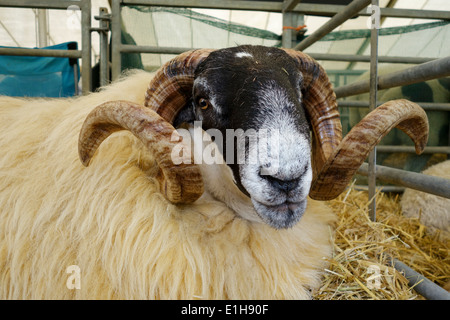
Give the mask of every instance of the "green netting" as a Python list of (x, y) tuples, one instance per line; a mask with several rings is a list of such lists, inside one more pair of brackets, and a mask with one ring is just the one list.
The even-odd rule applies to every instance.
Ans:
[[(379, 29), (378, 54), (382, 56), (413, 57), (436, 58), (441, 58), (449, 55), (450, 51), (450, 21), (438, 21), (436, 22)], [(321, 53), (370, 55), (370, 29), (360, 29), (358, 30), (347, 30), (330, 33), (304, 51), (308, 53)], [(369, 63), (357, 62), (359, 63), (352, 63), (341, 61), (323, 61), (322, 64), (327, 70), (368, 70)], [(379, 67), (382, 68), (390, 65), (385, 63), (379, 63)]]
[(218, 28), (237, 34), (263, 39), (270, 40), (281, 41), (281, 36), (269, 31), (250, 27), (234, 23), (227, 21), (214, 17), (196, 12), (186, 8), (157, 7), (129, 6), (128, 8), (134, 9), (143, 12), (151, 13), (160, 12), (167, 12), (171, 13), (201, 22), (214, 27)]
[[(418, 31), (431, 29), (449, 25), (450, 21), (440, 21), (436, 22), (428, 23), (414, 25), (402, 26), (398, 27), (382, 28), (379, 29), (379, 37), (382, 37), (390, 35), (397, 35), (409, 33)], [(371, 29), (359, 29), (357, 30), (349, 30), (334, 32), (332, 32), (323, 37), (320, 41), (328, 41), (347, 40), (365, 38), (370, 38)]]

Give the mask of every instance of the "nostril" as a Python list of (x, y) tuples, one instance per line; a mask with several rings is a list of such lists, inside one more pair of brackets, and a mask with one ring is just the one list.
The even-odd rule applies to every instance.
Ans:
[(282, 180), (270, 175), (262, 175), (263, 178), (267, 180), (274, 188), (287, 192), (297, 187), (299, 182), (299, 179), (286, 180)]

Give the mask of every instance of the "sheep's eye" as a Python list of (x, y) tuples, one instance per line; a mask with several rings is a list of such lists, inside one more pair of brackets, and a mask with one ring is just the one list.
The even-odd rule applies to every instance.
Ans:
[(198, 100), (198, 104), (202, 110), (206, 110), (210, 105), (210, 103), (207, 99), (201, 98)]

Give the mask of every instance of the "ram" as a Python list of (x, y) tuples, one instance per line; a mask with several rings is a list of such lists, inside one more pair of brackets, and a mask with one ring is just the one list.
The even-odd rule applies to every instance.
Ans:
[[(174, 58), (153, 75), (138, 71), (95, 93), (80, 98), (60, 100), (1, 98), (0, 103), (0, 209), (0, 299), (73, 298), (98, 299), (156, 299), (228, 298), (232, 299), (311, 298), (311, 293), (320, 283), (320, 275), (331, 252), (334, 215), (322, 200), (331, 199), (341, 193), (370, 150), (392, 127), (399, 126), (414, 140), (419, 152), (426, 143), (428, 130), (426, 116), (420, 107), (405, 100), (388, 102), (367, 116), (343, 139), (335, 97), (326, 73), (314, 60), (301, 52), (256, 46), (242, 46), (228, 49), (189, 51)], [(230, 131), (279, 133), (277, 145), (268, 145), (267, 149), (277, 150), (276, 157), (259, 157), (249, 162), (252, 153), (247, 135), (223, 139), (223, 163), (199, 162), (193, 154), (183, 155), (184, 161), (173, 161), (174, 150), (189, 150), (188, 139), (173, 127), (187, 128), (195, 136), (194, 122), (201, 122), (203, 132), (214, 129), (225, 137)], [(229, 156), (231, 140), (234, 148), (245, 147), (243, 163)]]

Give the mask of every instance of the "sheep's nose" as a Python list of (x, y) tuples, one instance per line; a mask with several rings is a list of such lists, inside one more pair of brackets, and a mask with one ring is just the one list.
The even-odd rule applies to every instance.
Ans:
[(262, 175), (262, 177), (268, 181), (273, 187), (281, 191), (288, 192), (291, 190), (295, 189), (298, 185), (300, 179), (284, 180), (275, 177), (270, 175)]

